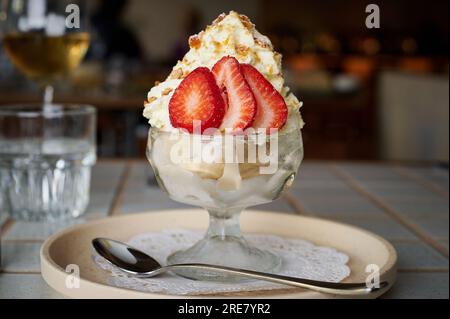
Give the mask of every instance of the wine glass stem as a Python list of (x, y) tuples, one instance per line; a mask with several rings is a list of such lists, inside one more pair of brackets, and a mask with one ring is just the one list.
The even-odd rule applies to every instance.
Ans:
[(53, 102), (54, 91), (53, 86), (49, 85), (46, 85), (44, 89), (44, 98), (43, 96), (44, 107), (51, 105)]
[(240, 218), (241, 208), (236, 210), (219, 211), (215, 210), (208, 210), (209, 216), (209, 227), (207, 233), (207, 237), (215, 237), (213, 238), (224, 240), (228, 237), (241, 237), (240, 224)]

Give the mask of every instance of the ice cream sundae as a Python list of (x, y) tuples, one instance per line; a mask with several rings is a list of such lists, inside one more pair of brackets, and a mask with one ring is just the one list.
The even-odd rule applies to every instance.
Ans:
[[(246, 207), (269, 202), (277, 198), (285, 188), (291, 184), (302, 159), (303, 151), (300, 131), (303, 125), (299, 110), (301, 104), (284, 83), (281, 67), (281, 55), (275, 51), (269, 39), (258, 32), (248, 17), (232, 11), (228, 14), (222, 14), (202, 32), (189, 38), (190, 49), (181, 61), (176, 64), (166, 80), (155, 85), (148, 94), (144, 112), (150, 124), (147, 155), (160, 185), (174, 200), (206, 208), (210, 214), (210, 226), (205, 238), (188, 250), (174, 253), (169, 259), (168, 263), (191, 262), (202, 262), (257, 270), (270, 271), (277, 268), (281, 261), (271, 253), (248, 246), (239, 229), (239, 212)], [(218, 274), (191, 272), (182, 275), (198, 279), (225, 279)]]

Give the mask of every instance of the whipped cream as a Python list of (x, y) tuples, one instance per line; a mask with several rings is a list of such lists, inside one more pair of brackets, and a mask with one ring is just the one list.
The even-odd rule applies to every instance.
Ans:
[(170, 122), (168, 106), (171, 97), (183, 78), (196, 68), (202, 66), (210, 68), (221, 58), (229, 55), (234, 57), (241, 63), (247, 63), (256, 67), (284, 98), (288, 108), (288, 117), (285, 125), (279, 132), (302, 128), (304, 124), (299, 111), (302, 104), (290, 91), (289, 87), (285, 86), (282, 74), (281, 61), (282, 55), (274, 51), (271, 41), (265, 36), (258, 32), (249, 18), (232, 11), (228, 14), (222, 14), (209, 26), (203, 31), (196, 35), (191, 36), (189, 40), (190, 49), (183, 58), (175, 66), (166, 80), (154, 86), (148, 94), (148, 99), (145, 103), (143, 115), (148, 119), (152, 127), (169, 131), (174, 129)]

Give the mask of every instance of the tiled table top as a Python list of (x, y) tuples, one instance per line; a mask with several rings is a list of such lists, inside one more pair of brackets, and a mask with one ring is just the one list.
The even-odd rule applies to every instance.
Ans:
[[(398, 282), (383, 298), (449, 298), (449, 262), (448, 258), (449, 236), (449, 170), (436, 167), (399, 164), (332, 162), (304, 162), (301, 167), (299, 175), (289, 193), (273, 203), (256, 207), (263, 210), (280, 211), (284, 213), (308, 215), (337, 220), (362, 227), (385, 237), (396, 247), (399, 257)], [(5, 213), (0, 213), (0, 232), (2, 244), (2, 269), (0, 273), (0, 298), (64, 298), (46, 285), (40, 274), (39, 251), (41, 244), (49, 235), (72, 224), (101, 217), (164, 209), (188, 207), (170, 200), (155, 184), (149, 165), (143, 161), (100, 161), (93, 170), (90, 206), (83, 218), (69, 223), (52, 224), (16, 222), (8, 219)]]

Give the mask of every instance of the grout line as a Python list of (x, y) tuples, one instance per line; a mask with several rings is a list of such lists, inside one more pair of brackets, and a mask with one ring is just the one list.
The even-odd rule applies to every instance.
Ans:
[(132, 168), (132, 164), (128, 162), (127, 162), (124, 168), (123, 169), (118, 185), (115, 191), (111, 205), (108, 211), (107, 216), (112, 216), (116, 214), (117, 207), (119, 206), (122, 200), (124, 190), (128, 181), (129, 176)]
[(11, 228), (15, 222), (13, 219), (9, 218), (1, 225), (0, 230), (0, 238), (2, 238)]
[(283, 197), (288, 203), (288, 204), (294, 211), (295, 212), (300, 215), (309, 215), (306, 211), (302, 204), (290, 193), (289, 192), (285, 192), (283, 195)]
[(413, 181), (417, 183), (421, 186), (447, 199), (449, 198), (449, 195), (447, 191), (434, 183), (427, 180), (414, 173), (407, 171), (404, 167), (398, 166), (393, 166), (393, 170), (400, 175)]
[(365, 197), (370, 201), (380, 208), (388, 215), (412, 232), (418, 237), (445, 257), (448, 258), (449, 254), (446, 248), (437, 241), (436, 241), (419, 227), (417, 225), (401, 215), (380, 199), (365, 189), (360, 183), (347, 173), (334, 164), (330, 166), (333, 172), (339, 177), (343, 180), (351, 187), (357, 191)]

